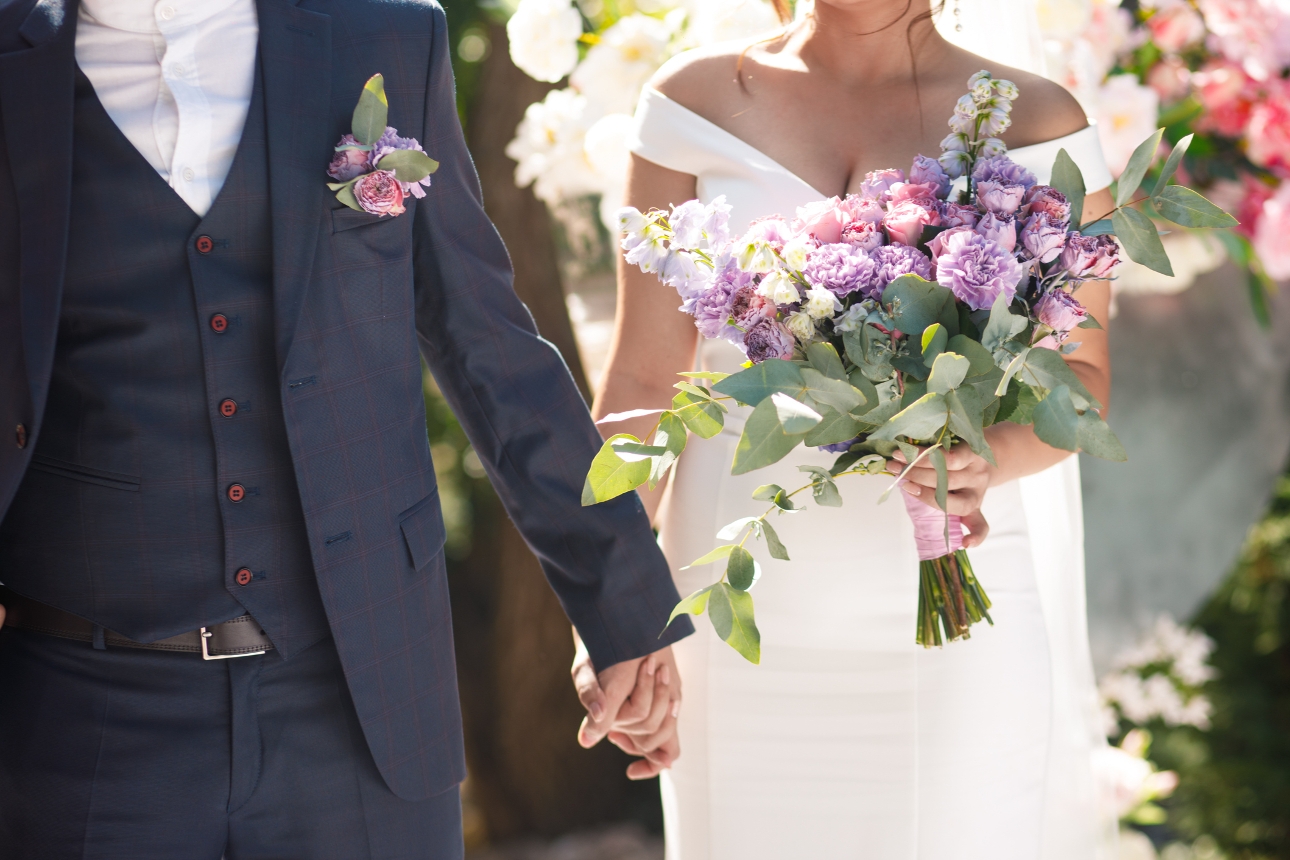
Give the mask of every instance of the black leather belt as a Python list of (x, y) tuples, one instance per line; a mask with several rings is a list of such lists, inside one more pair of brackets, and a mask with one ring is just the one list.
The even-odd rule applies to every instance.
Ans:
[[(274, 648), (272, 642), (249, 614), (219, 624), (149, 643), (140, 643), (110, 631), (102, 631), (104, 645), (147, 650), (199, 653), (205, 661), (260, 655)], [(80, 617), (22, 596), (0, 586), (0, 604), (6, 609), (5, 626), (86, 642), (94, 642), (96, 625)]]

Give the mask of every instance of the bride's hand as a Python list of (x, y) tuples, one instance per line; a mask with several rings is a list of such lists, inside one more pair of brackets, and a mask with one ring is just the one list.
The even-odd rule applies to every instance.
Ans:
[[(963, 546), (969, 549), (980, 545), (988, 535), (989, 526), (980, 509), (984, 496), (992, 481), (994, 467), (963, 443), (945, 451), (948, 485), (947, 512), (960, 517), (963, 525), (969, 533), (964, 537)], [(887, 464), (888, 470), (902, 477), (901, 489), (932, 507), (939, 508), (936, 498), (937, 473), (926, 457), (910, 469), (902, 452), (897, 450)]]

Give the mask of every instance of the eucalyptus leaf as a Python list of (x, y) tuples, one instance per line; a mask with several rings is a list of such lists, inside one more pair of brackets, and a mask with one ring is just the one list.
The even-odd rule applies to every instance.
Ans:
[(979, 343), (964, 335), (957, 335), (947, 341), (946, 350), (967, 358), (969, 362), (968, 377), (982, 376), (989, 373), (996, 368), (991, 352), (987, 350)]
[(995, 416), (995, 422), (1009, 422), (1024, 425), (1031, 424), (1033, 420), (1033, 409), (1038, 404), (1039, 400), (1031, 386), (1014, 379), (999, 402), (999, 408)]
[(786, 434), (795, 436), (804, 434), (819, 424), (822, 419), (821, 415), (800, 401), (781, 393), (774, 393), (770, 398), (775, 407), (776, 413), (783, 430)]
[(708, 603), (710, 594), (716, 586), (712, 585), (698, 590), (680, 601), (673, 610), (667, 622), (667, 627), (681, 614), (702, 615)]
[(1175, 144), (1151, 193), (1151, 197), (1157, 197), (1167, 186), (1181, 164), (1183, 158), (1195, 135), (1189, 133)]
[(719, 381), (713, 387), (714, 391), (733, 398), (739, 403), (747, 405), (759, 405), (774, 393), (781, 393), (798, 398), (806, 391), (799, 365), (782, 359), (768, 359), (762, 362)]
[(648, 480), (651, 468), (650, 459), (635, 459), (628, 461), (621, 457), (615, 449), (617, 443), (627, 442), (640, 443), (639, 439), (628, 434), (617, 434), (605, 442), (593, 460), (585, 481), (582, 497), (582, 505), (587, 506), (606, 501), (635, 489)]
[(870, 411), (879, 404), (879, 397), (873, 382), (868, 379), (860, 368), (854, 368), (849, 375), (848, 379), (852, 386), (859, 390), (865, 400), (864, 405), (852, 411), (853, 415), (861, 416)]
[(744, 517), (729, 523), (716, 533), (717, 540), (735, 540), (743, 531), (747, 527), (751, 524), (759, 521), (760, 517)]
[(1172, 185), (1165, 188), (1153, 201), (1161, 216), (1179, 225), (1192, 228), (1219, 228), (1236, 226), (1239, 222), (1231, 215), (1192, 189), (1179, 185)]
[(400, 182), (416, 183), (435, 172), (439, 168), (439, 163), (421, 151), (413, 150), (394, 150), (381, 157), (376, 167), (382, 170), (392, 171)]
[[(937, 482), (935, 490), (935, 499), (938, 507), (943, 511), (948, 507), (948, 470), (944, 450), (938, 447), (930, 451), (929, 458), (937, 477)], [(948, 529), (948, 517), (946, 523)]]
[(882, 305), (892, 308), (893, 323), (903, 333), (920, 333), (934, 323), (942, 321), (948, 309), (954, 310), (954, 296), (947, 288), (914, 275), (903, 275), (892, 281), (883, 292)]
[(732, 551), (736, 548), (734, 545), (724, 545), (718, 547), (686, 566), (680, 569), (685, 570), (695, 567), (703, 566), (728, 557)]
[(993, 465), (997, 465), (992, 451), (983, 433), (984, 417), (980, 403), (972, 393), (970, 387), (948, 392), (945, 399), (949, 410), (949, 426), (952, 432), (969, 445), (972, 450)]
[(995, 392), (996, 396), (1002, 396), (1006, 391), (1015, 376), (1023, 368), (1031, 350), (1031, 347), (1025, 347), (1014, 357), (1008, 365), (1002, 377), (998, 383)]
[(666, 448), (660, 446), (646, 445), (636, 441), (624, 440), (613, 444), (614, 451), (623, 459), (628, 462), (660, 456), (666, 452)]
[(1098, 330), (1103, 330), (1103, 326), (1098, 322), (1096, 318), (1089, 314), (1085, 319), (1078, 324), (1076, 328)]
[(724, 425), (724, 409), (722, 405), (708, 398), (694, 395), (684, 391), (677, 394), (672, 401), (672, 410), (680, 421), (691, 431), (701, 438), (711, 438), (721, 431)]
[(726, 569), (726, 578), (731, 586), (741, 591), (746, 591), (753, 585), (755, 573), (755, 563), (751, 553), (742, 547), (736, 545), (729, 556)]
[(1079, 408), (1101, 408), (1102, 404), (1093, 397), (1074, 372), (1059, 354), (1052, 350), (1039, 348), (1030, 350), (1027, 356), (1022, 380), (1050, 390), (1063, 385), (1069, 388), (1071, 395), (1078, 403)]
[(784, 492), (783, 488), (779, 485), (775, 484), (760, 485), (752, 494), (753, 500), (768, 501), (772, 501), (779, 495)]
[(365, 211), (359, 203), (353, 191), (352, 183), (348, 183), (340, 187), (336, 194), (336, 199), (348, 207), (361, 212)]
[(1138, 190), (1148, 169), (1154, 160), (1165, 130), (1161, 128), (1136, 148), (1118, 179), (1116, 202), (1117, 206), (1123, 207), (1130, 201)]
[(936, 393), (928, 393), (898, 413), (883, 426), (871, 434), (871, 438), (895, 441), (897, 436), (904, 436), (912, 440), (923, 441), (930, 440), (937, 436), (944, 427), (948, 419), (948, 406), (944, 397)]
[(967, 375), (971, 363), (967, 358), (953, 353), (945, 352), (936, 357), (927, 382), (927, 388), (929, 392), (944, 394), (959, 387)]
[(1027, 324), (1027, 318), (1010, 313), (1008, 301), (1001, 292), (991, 307), (989, 318), (981, 338), (982, 347), (993, 354), (1007, 341), (1024, 330)]
[(653, 441), (654, 445), (662, 447), (665, 452), (653, 461), (649, 481), (649, 489), (654, 489), (677, 460), (686, 447), (688, 435), (684, 422), (674, 413), (667, 411), (661, 417)]
[(806, 357), (812, 368), (827, 377), (836, 380), (846, 380), (847, 378), (842, 361), (835, 347), (827, 342), (817, 342), (806, 346)]
[(687, 392), (700, 399), (712, 399), (710, 392), (703, 388), (688, 382), (677, 382), (673, 387), (679, 390)]
[(930, 368), (938, 355), (945, 351), (949, 337), (947, 329), (939, 323), (934, 323), (923, 331), (921, 338), (921, 350), (924, 365)]
[(1115, 230), (1112, 219), (1104, 218), (1078, 228), (1082, 236), (1094, 236), (1114, 234)]
[(1079, 417), (1077, 428), (1077, 436), (1080, 449), (1093, 456), (1108, 460), (1120, 462), (1128, 461), (1127, 453), (1118, 439), (1105, 422), (1094, 410), (1088, 410)]
[(677, 375), (688, 378), (706, 380), (712, 382), (718, 382), (730, 376), (728, 373), (711, 371), (693, 371), (689, 372), (681, 372)]
[(844, 504), (836, 483), (830, 480), (821, 482), (815, 485), (812, 491), (814, 500), (819, 506), (836, 507), (840, 507)]
[(718, 635), (746, 659), (753, 664), (760, 663), (760, 635), (755, 624), (752, 597), (746, 592), (735, 589), (724, 583), (718, 583), (713, 589), (708, 605), (709, 616)]
[(1086, 187), (1081, 171), (1064, 148), (1059, 150), (1052, 169), (1050, 184), (1066, 197), (1071, 206), (1070, 221), (1074, 224), (1079, 224), (1082, 216)]
[(373, 145), (381, 136), (387, 127), (388, 113), (388, 103), (384, 88), (383, 75), (375, 74), (366, 82), (352, 117), (352, 134), (362, 145)]
[(816, 447), (841, 443), (855, 438), (860, 435), (863, 426), (860, 420), (849, 414), (840, 413), (833, 409), (827, 409), (822, 412), (822, 421), (808, 432), (802, 440), (803, 446)]
[[(780, 460), (798, 445), (805, 433), (789, 434), (780, 421), (778, 406), (772, 395), (759, 403), (746, 423), (736, 448), (732, 470), (733, 475), (743, 474), (769, 465)], [(818, 421), (810, 423), (807, 429), (814, 426)]]
[(844, 376), (840, 378), (830, 377), (811, 367), (804, 367), (801, 371), (807, 394), (816, 402), (830, 407), (842, 413), (849, 413), (867, 405), (871, 406), (876, 405), (876, 398), (866, 404), (866, 395), (852, 385)]
[(790, 560), (788, 553), (777, 534), (768, 521), (763, 521), (761, 527), (762, 535), (766, 540), (768, 551), (773, 558), (781, 560)]
[(1078, 428), (1079, 416), (1072, 402), (1069, 388), (1063, 385), (1052, 390), (1034, 409), (1033, 418), (1034, 430), (1039, 439), (1053, 447), (1070, 451), (1079, 451)]

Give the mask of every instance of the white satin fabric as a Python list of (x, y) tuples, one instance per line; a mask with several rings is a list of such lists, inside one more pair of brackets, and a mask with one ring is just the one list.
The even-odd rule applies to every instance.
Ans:
[[(970, 556), (992, 601), (995, 626), (977, 625), (971, 640), (928, 651), (914, 645), (918, 563), (911, 525), (899, 499), (877, 504), (888, 477), (849, 477), (840, 486), (846, 505), (777, 517), (773, 523), (793, 560), (772, 560), (759, 542), (753, 549), (765, 573), (753, 590), (762, 642), (762, 665), (752, 666), (716, 637), (706, 620), (675, 648), (686, 691), (680, 727), (683, 756), (662, 781), (668, 860), (870, 860), (1093, 860), (1102, 837), (1091, 764), (1100, 736), (1086, 629), (1078, 463), (1073, 457), (1044, 473), (990, 490), (983, 508), (993, 531)], [(733, 207), (731, 226), (736, 232), (755, 218), (786, 212), (825, 196), (763, 153), (654, 90), (644, 91), (631, 150), (648, 161), (695, 176), (700, 200), (724, 195)], [(756, 486), (773, 482), (792, 489), (805, 483), (798, 464), (828, 466), (834, 456), (800, 449), (773, 467), (735, 478), (729, 468), (744, 418), (735, 410), (717, 438), (692, 441), (674, 478), (661, 520), (661, 540), (683, 596), (718, 579), (715, 567), (678, 570), (716, 545), (715, 534), (725, 523), (764, 512), (765, 504), (750, 499)], [(1110, 183), (1093, 128), (1051, 143), (1010, 153), (1046, 181), (1056, 146), (1065, 147), (1095, 189)], [(736, 371), (743, 357), (729, 343), (703, 341), (699, 360), (704, 369)]]

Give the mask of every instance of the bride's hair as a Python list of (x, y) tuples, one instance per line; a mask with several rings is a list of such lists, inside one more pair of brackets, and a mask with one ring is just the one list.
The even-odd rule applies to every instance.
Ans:
[(788, 0), (771, 0), (771, 5), (782, 23), (788, 23), (792, 18), (792, 12), (789, 6)]

